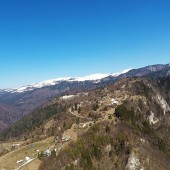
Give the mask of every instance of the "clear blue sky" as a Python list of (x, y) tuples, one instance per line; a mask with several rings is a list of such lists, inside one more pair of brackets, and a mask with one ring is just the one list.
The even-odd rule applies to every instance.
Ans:
[(93, 73), (110, 73), (120, 71), (127, 68), (136, 68), (151, 64), (162, 63), (170, 63), (170, 0), (0, 0), (0, 88), (17, 87), (44, 80), (64, 76), (81, 76)]

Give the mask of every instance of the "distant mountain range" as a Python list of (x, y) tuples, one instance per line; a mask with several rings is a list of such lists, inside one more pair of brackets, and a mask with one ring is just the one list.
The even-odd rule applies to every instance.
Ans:
[(93, 74), (88, 76), (82, 77), (67, 77), (52, 79), (37, 83), (35, 83), (31, 85), (24, 86), (16, 89), (1, 89), (0, 91), (1, 93), (5, 92), (16, 93), (22, 93), (28, 91), (49, 86), (53, 86), (58, 84), (62, 82), (77, 82), (92, 81), (96, 83), (98, 83), (100, 80), (110, 76), (112, 77), (116, 77), (121, 75), (122, 74), (126, 73), (132, 69), (127, 69), (119, 73), (107, 74)]
[(153, 78), (163, 77), (170, 76), (170, 64), (163, 65), (159, 64), (136, 69), (128, 69), (122, 72), (113, 74), (96, 74), (84, 77), (77, 77), (73, 78), (69, 77), (63, 78), (59, 78), (45, 81), (26, 86), (16, 89), (4, 89), (0, 90), (0, 126), (1, 130), (7, 127), (32, 111), (36, 108), (47, 102), (55, 97), (67, 94), (90, 90), (104, 86), (117, 81), (124, 78), (135, 77), (141, 77), (143, 76)]

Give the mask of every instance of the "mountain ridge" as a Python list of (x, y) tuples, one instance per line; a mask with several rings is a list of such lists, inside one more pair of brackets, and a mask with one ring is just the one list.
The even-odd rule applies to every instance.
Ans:
[[(116, 73), (101, 73), (91, 74), (86, 76), (76, 77), (61, 77), (53, 79), (46, 80), (30, 84), (31, 85), (20, 86), (22, 87), (16, 88), (0, 89), (0, 94), (3, 93), (22, 93), (28, 91), (32, 91), (32, 90), (50, 86), (53, 86), (65, 81), (68, 82), (76, 82), (91, 81), (95, 81), (97, 82), (101, 80), (106, 78), (111, 77), (116, 79), (118, 77), (122, 78), (136, 76), (142, 76), (146, 74), (149, 74), (150, 71), (151, 73), (159, 71), (165, 68), (170, 68), (170, 64), (156, 64), (154, 65), (150, 65), (140, 68), (129, 68)], [(136, 71), (139, 72), (139, 70), (144, 71), (144, 73), (143, 74), (133, 75), (136, 74)]]
[(51, 79), (36, 83), (32, 83), (34, 84), (24, 86), (17, 88), (11, 89), (13, 88), (7, 89), (0, 89), (1, 92), (20, 93), (33, 90), (37, 88), (37, 89), (40, 88), (50, 86), (52, 86), (64, 81), (70, 82), (74, 82), (78, 81), (76, 82), (89, 81), (97, 81), (110, 76), (115, 77), (120, 76), (118, 75), (124, 74), (133, 69), (131, 68), (128, 69), (126, 69), (120, 72), (107, 74), (103, 73), (99, 73), (93, 74), (87, 76), (75, 77), (60, 77), (55, 79)]

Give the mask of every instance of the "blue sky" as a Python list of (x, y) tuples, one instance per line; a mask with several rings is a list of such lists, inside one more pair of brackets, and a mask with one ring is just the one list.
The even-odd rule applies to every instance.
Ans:
[(67, 76), (82, 76), (95, 73), (111, 73), (120, 71), (127, 68), (136, 68), (151, 64), (162, 63), (170, 63), (170, 0), (0, 0), (0, 77), (0, 88), (13, 88), (52, 78)]

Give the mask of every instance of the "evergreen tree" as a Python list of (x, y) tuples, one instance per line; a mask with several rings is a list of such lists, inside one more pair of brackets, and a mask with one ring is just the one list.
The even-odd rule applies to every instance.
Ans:
[(79, 105), (78, 109), (78, 113), (82, 112), (81, 111), (81, 107)]

